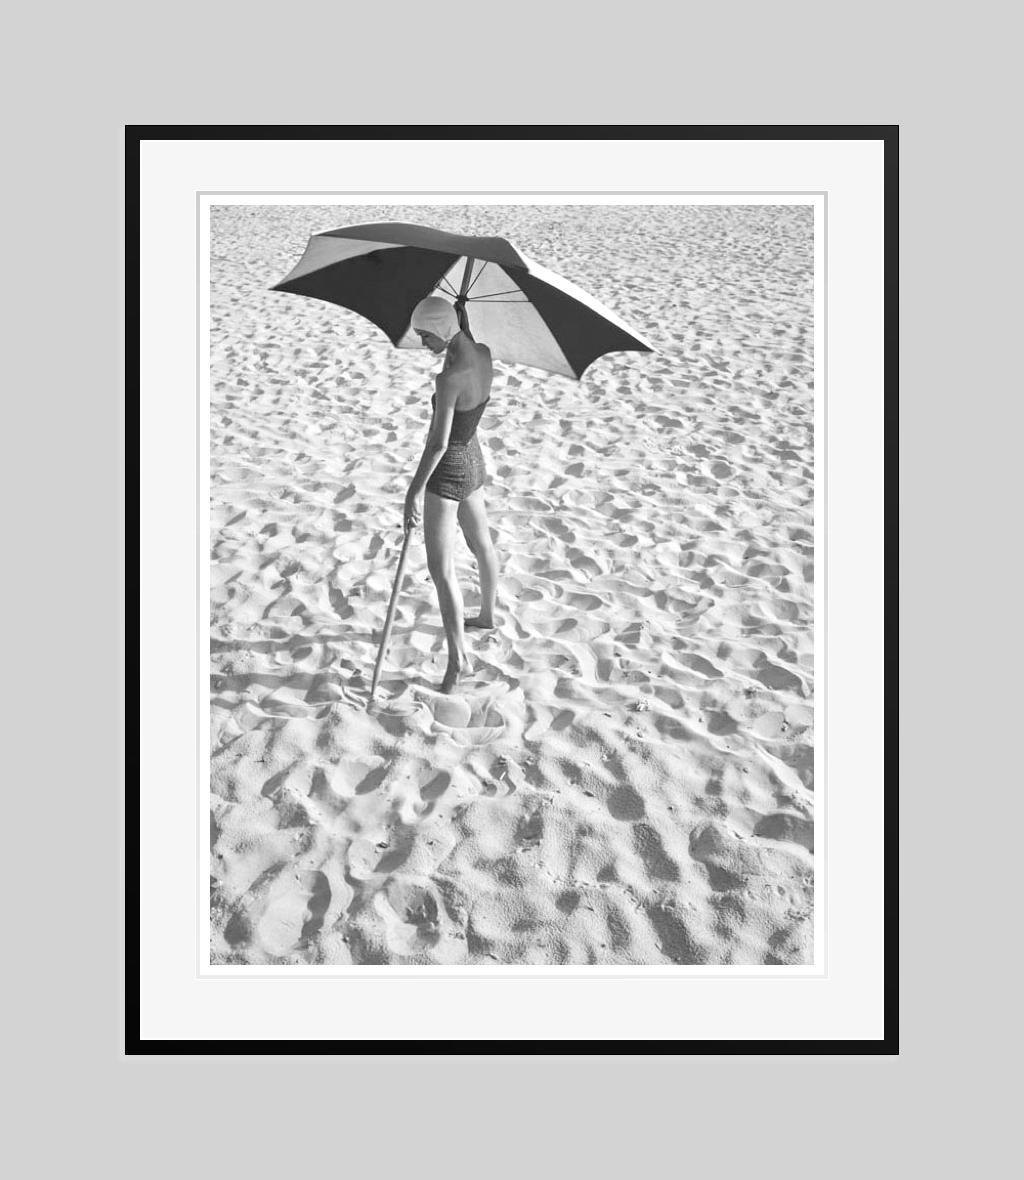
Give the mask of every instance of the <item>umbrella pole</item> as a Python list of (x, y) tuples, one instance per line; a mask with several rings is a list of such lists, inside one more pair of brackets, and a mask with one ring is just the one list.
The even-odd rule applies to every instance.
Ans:
[(373, 700), (377, 687), (384, 658), (386, 654), (404, 571), (412, 529), (406, 528), (405, 535), (393, 588), (389, 604), (379, 649), (373, 673), (371, 688), (368, 704)]
[(473, 340), (469, 325), (468, 312), (468, 301), (467, 297), (470, 286), (474, 261), (472, 257), (467, 257), (461, 283), (460, 291), (455, 301), (455, 308), (460, 328)]
[(469, 289), (473, 266), (474, 259), (467, 256), (460, 289), (459, 298), (464, 301)]

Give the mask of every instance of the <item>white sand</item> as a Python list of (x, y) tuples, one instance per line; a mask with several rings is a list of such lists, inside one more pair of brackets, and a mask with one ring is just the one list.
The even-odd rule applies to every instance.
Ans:
[[(812, 210), (794, 207), (397, 207), (216, 208), (212, 224), (211, 584), (213, 961), (240, 964), (796, 964), (812, 959), (813, 547)], [(434, 692), (445, 665), (444, 634), (417, 533), (377, 708), (364, 706), (400, 545), (402, 500), (422, 448), (437, 357), (393, 349), (378, 329), (339, 307), (267, 290), (293, 266), (312, 231), (388, 219), (511, 237), (531, 256), (593, 294), (663, 350), (658, 356), (619, 352), (595, 362), (581, 382), (502, 365), (480, 431), (491, 477), (487, 503), (502, 565), (498, 630), (467, 635), (478, 669), (449, 699)], [(458, 566), (468, 612), (479, 603), (472, 559), (463, 542)]]

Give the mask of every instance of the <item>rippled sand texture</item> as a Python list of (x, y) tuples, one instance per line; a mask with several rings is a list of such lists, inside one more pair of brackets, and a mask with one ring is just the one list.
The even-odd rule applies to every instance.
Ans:
[[(492, 207), (225, 207), (214, 210), (212, 239), (211, 568), (212, 961), (227, 964), (799, 964), (812, 961), (813, 576), (812, 210), (798, 207)], [(581, 383), (502, 365), (480, 432), (490, 472), (489, 512), (503, 566), (498, 630), (468, 635), (478, 668), (453, 698), (435, 693), (446, 659), (440, 619), (417, 533), (378, 706), (367, 711), (368, 686), (399, 552), (401, 504), (425, 438), (436, 357), (392, 348), (379, 330), (343, 309), (266, 289), (294, 265), (311, 231), (388, 219), (507, 237), (617, 311), (662, 350), (658, 356), (620, 353), (597, 361)], [(469, 611), (479, 602), (471, 558), (463, 542), (458, 566)]]

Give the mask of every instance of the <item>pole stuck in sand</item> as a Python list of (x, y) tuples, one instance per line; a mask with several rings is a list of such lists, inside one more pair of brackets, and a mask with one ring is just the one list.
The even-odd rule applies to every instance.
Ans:
[(377, 687), (383, 662), (386, 655), (408, 552), (408, 547), (412, 532), (411, 528), (405, 528), (405, 535), (392, 592), (383, 629), (382, 636), (372, 678), (371, 689), (367, 705), (373, 701)]

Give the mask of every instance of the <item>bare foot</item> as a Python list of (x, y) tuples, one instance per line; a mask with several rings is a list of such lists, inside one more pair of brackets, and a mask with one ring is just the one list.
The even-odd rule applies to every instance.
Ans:
[(450, 694), (460, 679), (469, 671), (470, 663), (468, 656), (463, 655), (460, 659), (449, 657), (447, 669), (439, 689), (441, 694)]
[(481, 614), (480, 615), (464, 619), (464, 628), (494, 629), (495, 624), (492, 616)]

